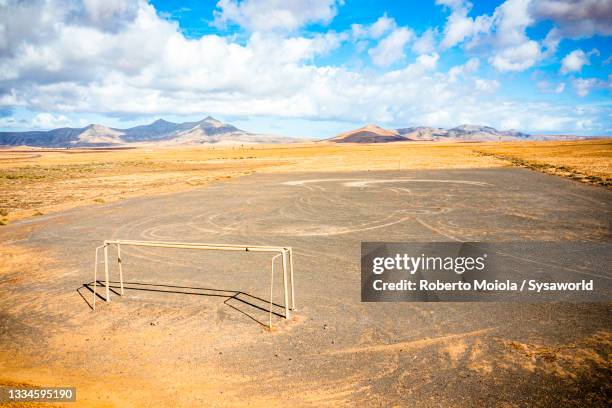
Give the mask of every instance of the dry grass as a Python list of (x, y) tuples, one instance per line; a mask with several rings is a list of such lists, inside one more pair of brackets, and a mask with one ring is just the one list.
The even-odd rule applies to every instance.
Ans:
[(0, 152), (0, 224), (13, 220), (43, 214), (82, 205), (111, 202), (120, 199), (136, 196), (183, 190), (202, 185), (214, 180), (247, 174), (271, 164), (261, 160), (255, 161), (240, 157), (214, 162), (205, 153), (200, 159), (192, 151), (118, 151), (94, 152), (82, 151), (54, 151), (31, 153)]
[(599, 139), (597, 140), (570, 142), (527, 142), (494, 144), (479, 146), (476, 150), (484, 154), (508, 161), (515, 165), (527, 167), (531, 169), (547, 173), (575, 179), (584, 182), (608, 186), (612, 185), (612, 139)]
[(612, 140), (565, 142), (503, 143), (397, 143), (373, 145), (343, 145), (324, 143), (246, 147), (195, 147), (170, 149), (74, 150), (14, 149), (0, 151), (0, 226), (10, 221), (88, 204), (105, 203), (129, 197), (185, 190), (199, 186), (215, 180), (231, 178), (256, 172), (331, 171), (467, 168), (498, 167), (514, 164), (603, 184), (609, 183), (612, 172)]

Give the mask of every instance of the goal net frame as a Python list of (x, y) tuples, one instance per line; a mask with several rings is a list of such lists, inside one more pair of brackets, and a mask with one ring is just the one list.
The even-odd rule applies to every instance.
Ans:
[(295, 299), (293, 265), (293, 254), (292, 247), (252, 245), (214, 244), (206, 243), (173, 242), (159, 241), (115, 240), (105, 240), (102, 245), (95, 249), (95, 258), (93, 292), (93, 310), (96, 311), (97, 284), (99, 251), (103, 250), (105, 285), (105, 301), (110, 303), (109, 264), (109, 246), (115, 246), (117, 251), (117, 258), (120, 286), (120, 296), (124, 295), (123, 272), (121, 253), (121, 246), (131, 246), (150, 247), (213, 251), (224, 251), (266, 253), (272, 253), (270, 276), (270, 294), (269, 327), (272, 328), (272, 315), (275, 260), (282, 256), (282, 275), (283, 279), (285, 319), (291, 319), (291, 312), (295, 310)]

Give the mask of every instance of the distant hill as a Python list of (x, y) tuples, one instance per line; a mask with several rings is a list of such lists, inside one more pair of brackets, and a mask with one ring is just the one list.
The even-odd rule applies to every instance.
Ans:
[(560, 136), (532, 135), (514, 130), (498, 130), (489, 126), (463, 125), (449, 129), (428, 127), (421, 126), (395, 129), (385, 129), (376, 125), (371, 124), (361, 128), (342, 133), (325, 141), (337, 143), (376, 143), (420, 141), (453, 141), (476, 142), (499, 141), (540, 140), (569, 140), (584, 139), (584, 137), (576, 136)]
[(468, 125), (462, 125), (450, 129), (423, 127), (397, 128), (397, 132), (404, 137), (410, 140), (445, 141), (500, 141), (523, 140), (530, 139), (532, 135), (513, 130), (500, 131), (494, 128), (488, 126)]
[(326, 140), (337, 143), (382, 143), (400, 141), (406, 140), (406, 138), (400, 135), (397, 131), (384, 129), (376, 125), (370, 124), (361, 128), (346, 132)]
[(97, 124), (92, 124), (82, 128), (63, 128), (46, 131), (0, 132), (0, 145), (16, 146), (21, 145), (43, 147), (100, 147), (142, 144), (153, 144), (161, 146), (209, 144), (241, 144), (293, 142), (297, 139), (266, 135), (254, 134), (247, 132), (209, 116), (202, 120), (195, 122), (174, 123), (159, 119), (149, 124), (125, 129), (112, 128)]

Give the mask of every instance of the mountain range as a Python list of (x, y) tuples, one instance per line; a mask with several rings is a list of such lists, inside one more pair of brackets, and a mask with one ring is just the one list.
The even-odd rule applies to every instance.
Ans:
[(330, 142), (341, 143), (381, 143), (403, 141), (501, 141), (524, 140), (542, 140), (542, 136), (535, 136), (513, 130), (500, 131), (491, 127), (486, 126), (468, 125), (463, 125), (449, 129), (426, 127), (413, 127), (393, 129), (385, 129), (373, 124), (369, 124), (361, 128), (346, 132), (326, 140)]
[(209, 116), (202, 120), (195, 122), (174, 123), (159, 119), (147, 125), (137, 126), (125, 129), (112, 128), (97, 124), (92, 124), (82, 128), (62, 128), (46, 131), (6, 132), (0, 132), (0, 145), (19, 145), (49, 147), (97, 147), (148, 144), (154, 143), (161, 146), (207, 144), (211, 143), (222, 144), (244, 144), (293, 142), (297, 139), (276, 136), (255, 134), (247, 132)]
[[(147, 125), (141, 125), (125, 129), (113, 128), (98, 124), (91, 124), (82, 128), (62, 128), (46, 131), (0, 132), (0, 146), (74, 147), (138, 146), (142, 145), (171, 146), (209, 144), (235, 144), (282, 143), (305, 141), (293, 138), (250, 133), (209, 116), (200, 121), (194, 122), (175, 123), (159, 119)], [(577, 140), (585, 137), (560, 135), (531, 135), (513, 130), (498, 130), (489, 126), (463, 125), (448, 129), (422, 126), (392, 129), (385, 129), (372, 123), (363, 127), (346, 132), (322, 141), (336, 143), (377, 143), (423, 141), (444, 141), (479, 142), (533, 140)]]
[(392, 129), (385, 129), (372, 123), (363, 127), (339, 134), (323, 141), (338, 143), (377, 143), (423, 141), (437, 142), (442, 141), (465, 142), (523, 141), (564, 140), (578, 140), (587, 139), (587, 137), (571, 135), (532, 135), (514, 130), (498, 130), (489, 126), (469, 125), (463, 125), (448, 129), (422, 126)]

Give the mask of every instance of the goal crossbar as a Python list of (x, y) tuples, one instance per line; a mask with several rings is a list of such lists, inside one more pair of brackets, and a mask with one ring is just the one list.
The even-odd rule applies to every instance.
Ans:
[(119, 273), (120, 287), (120, 296), (123, 296), (123, 270), (121, 256), (121, 246), (135, 246), (148, 247), (171, 248), (195, 250), (228, 251), (255, 252), (272, 253), (270, 285), (270, 308), (269, 312), (270, 328), (272, 327), (272, 301), (274, 278), (274, 269), (275, 261), (278, 257), (282, 257), (282, 263), (284, 294), (285, 319), (291, 318), (291, 311), (295, 310), (295, 301), (293, 271), (293, 253), (291, 247), (254, 245), (220, 244), (181, 242), (153, 241), (123, 240), (105, 240), (102, 245), (95, 249), (94, 283), (93, 298), (93, 308), (95, 311), (97, 292), (97, 274), (99, 259), (99, 251), (103, 249), (104, 255), (105, 291), (105, 301), (110, 303), (109, 261), (109, 246), (115, 246), (117, 250), (117, 260)]

